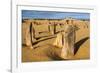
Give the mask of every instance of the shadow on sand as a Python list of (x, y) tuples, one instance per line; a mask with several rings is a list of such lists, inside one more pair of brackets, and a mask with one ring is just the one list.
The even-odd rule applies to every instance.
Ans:
[[(74, 48), (74, 55), (77, 53), (82, 44), (88, 40), (89, 38), (90, 37), (86, 37), (82, 39), (75, 43), (74, 46), (75, 50)], [(59, 60), (57, 61), (62, 60), (66, 60), (60, 57), (55, 53), (51, 53), (50, 51), (48, 56), (51, 58), (53, 59), (51, 60)], [(51, 48), (55, 48), (57, 47), (53, 47)]]
[(86, 37), (82, 39), (75, 43), (74, 48), (75, 48), (74, 51), (74, 56), (76, 54), (80, 47), (85, 41), (89, 39), (89, 37)]

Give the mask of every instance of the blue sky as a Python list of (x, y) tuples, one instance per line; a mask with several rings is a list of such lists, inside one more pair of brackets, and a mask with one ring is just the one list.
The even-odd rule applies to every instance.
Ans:
[(81, 19), (90, 19), (90, 14), (88, 13), (83, 13), (69, 12), (62, 12), (48, 11), (43, 11), (29, 10), (22, 10), (22, 18), (25, 19), (35, 19), (33, 18), (38, 19), (62, 19), (70, 17), (72, 18)]

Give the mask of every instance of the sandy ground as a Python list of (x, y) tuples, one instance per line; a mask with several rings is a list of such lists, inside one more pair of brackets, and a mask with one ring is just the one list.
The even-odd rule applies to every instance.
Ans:
[[(22, 46), (22, 62), (27, 62), (42, 61), (54, 61), (57, 60), (55, 61), (63, 60), (65, 60), (60, 57), (61, 50), (62, 49), (55, 46), (49, 45), (51, 44), (46, 44), (46, 42), (48, 42), (52, 44), (54, 42), (55, 38), (53, 38), (42, 42), (36, 45), (43, 45), (41, 46), (40, 46), (34, 49), (30, 49), (30, 48), (26, 46)], [(83, 28), (83, 26), (81, 26), (79, 30), (76, 31), (76, 40), (74, 50), (75, 48), (75, 53), (73, 57), (70, 59), (73, 60), (88, 59), (90, 58), (90, 46), (89, 33), (89, 29), (90, 31), (89, 27), (87, 28)]]

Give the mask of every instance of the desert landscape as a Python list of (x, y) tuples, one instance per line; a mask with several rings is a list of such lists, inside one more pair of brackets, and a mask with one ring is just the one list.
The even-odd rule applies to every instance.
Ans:
[(89, 59), (90, 57), (90, 20), (84, 20), (72, 18), (67, 18), (67, 17), (63, 19), (22, 19), (22, 62), (32, 62), (49, 61), (58, 61), (65, 60), (67, 61), (72, 60), (80, 60)]

